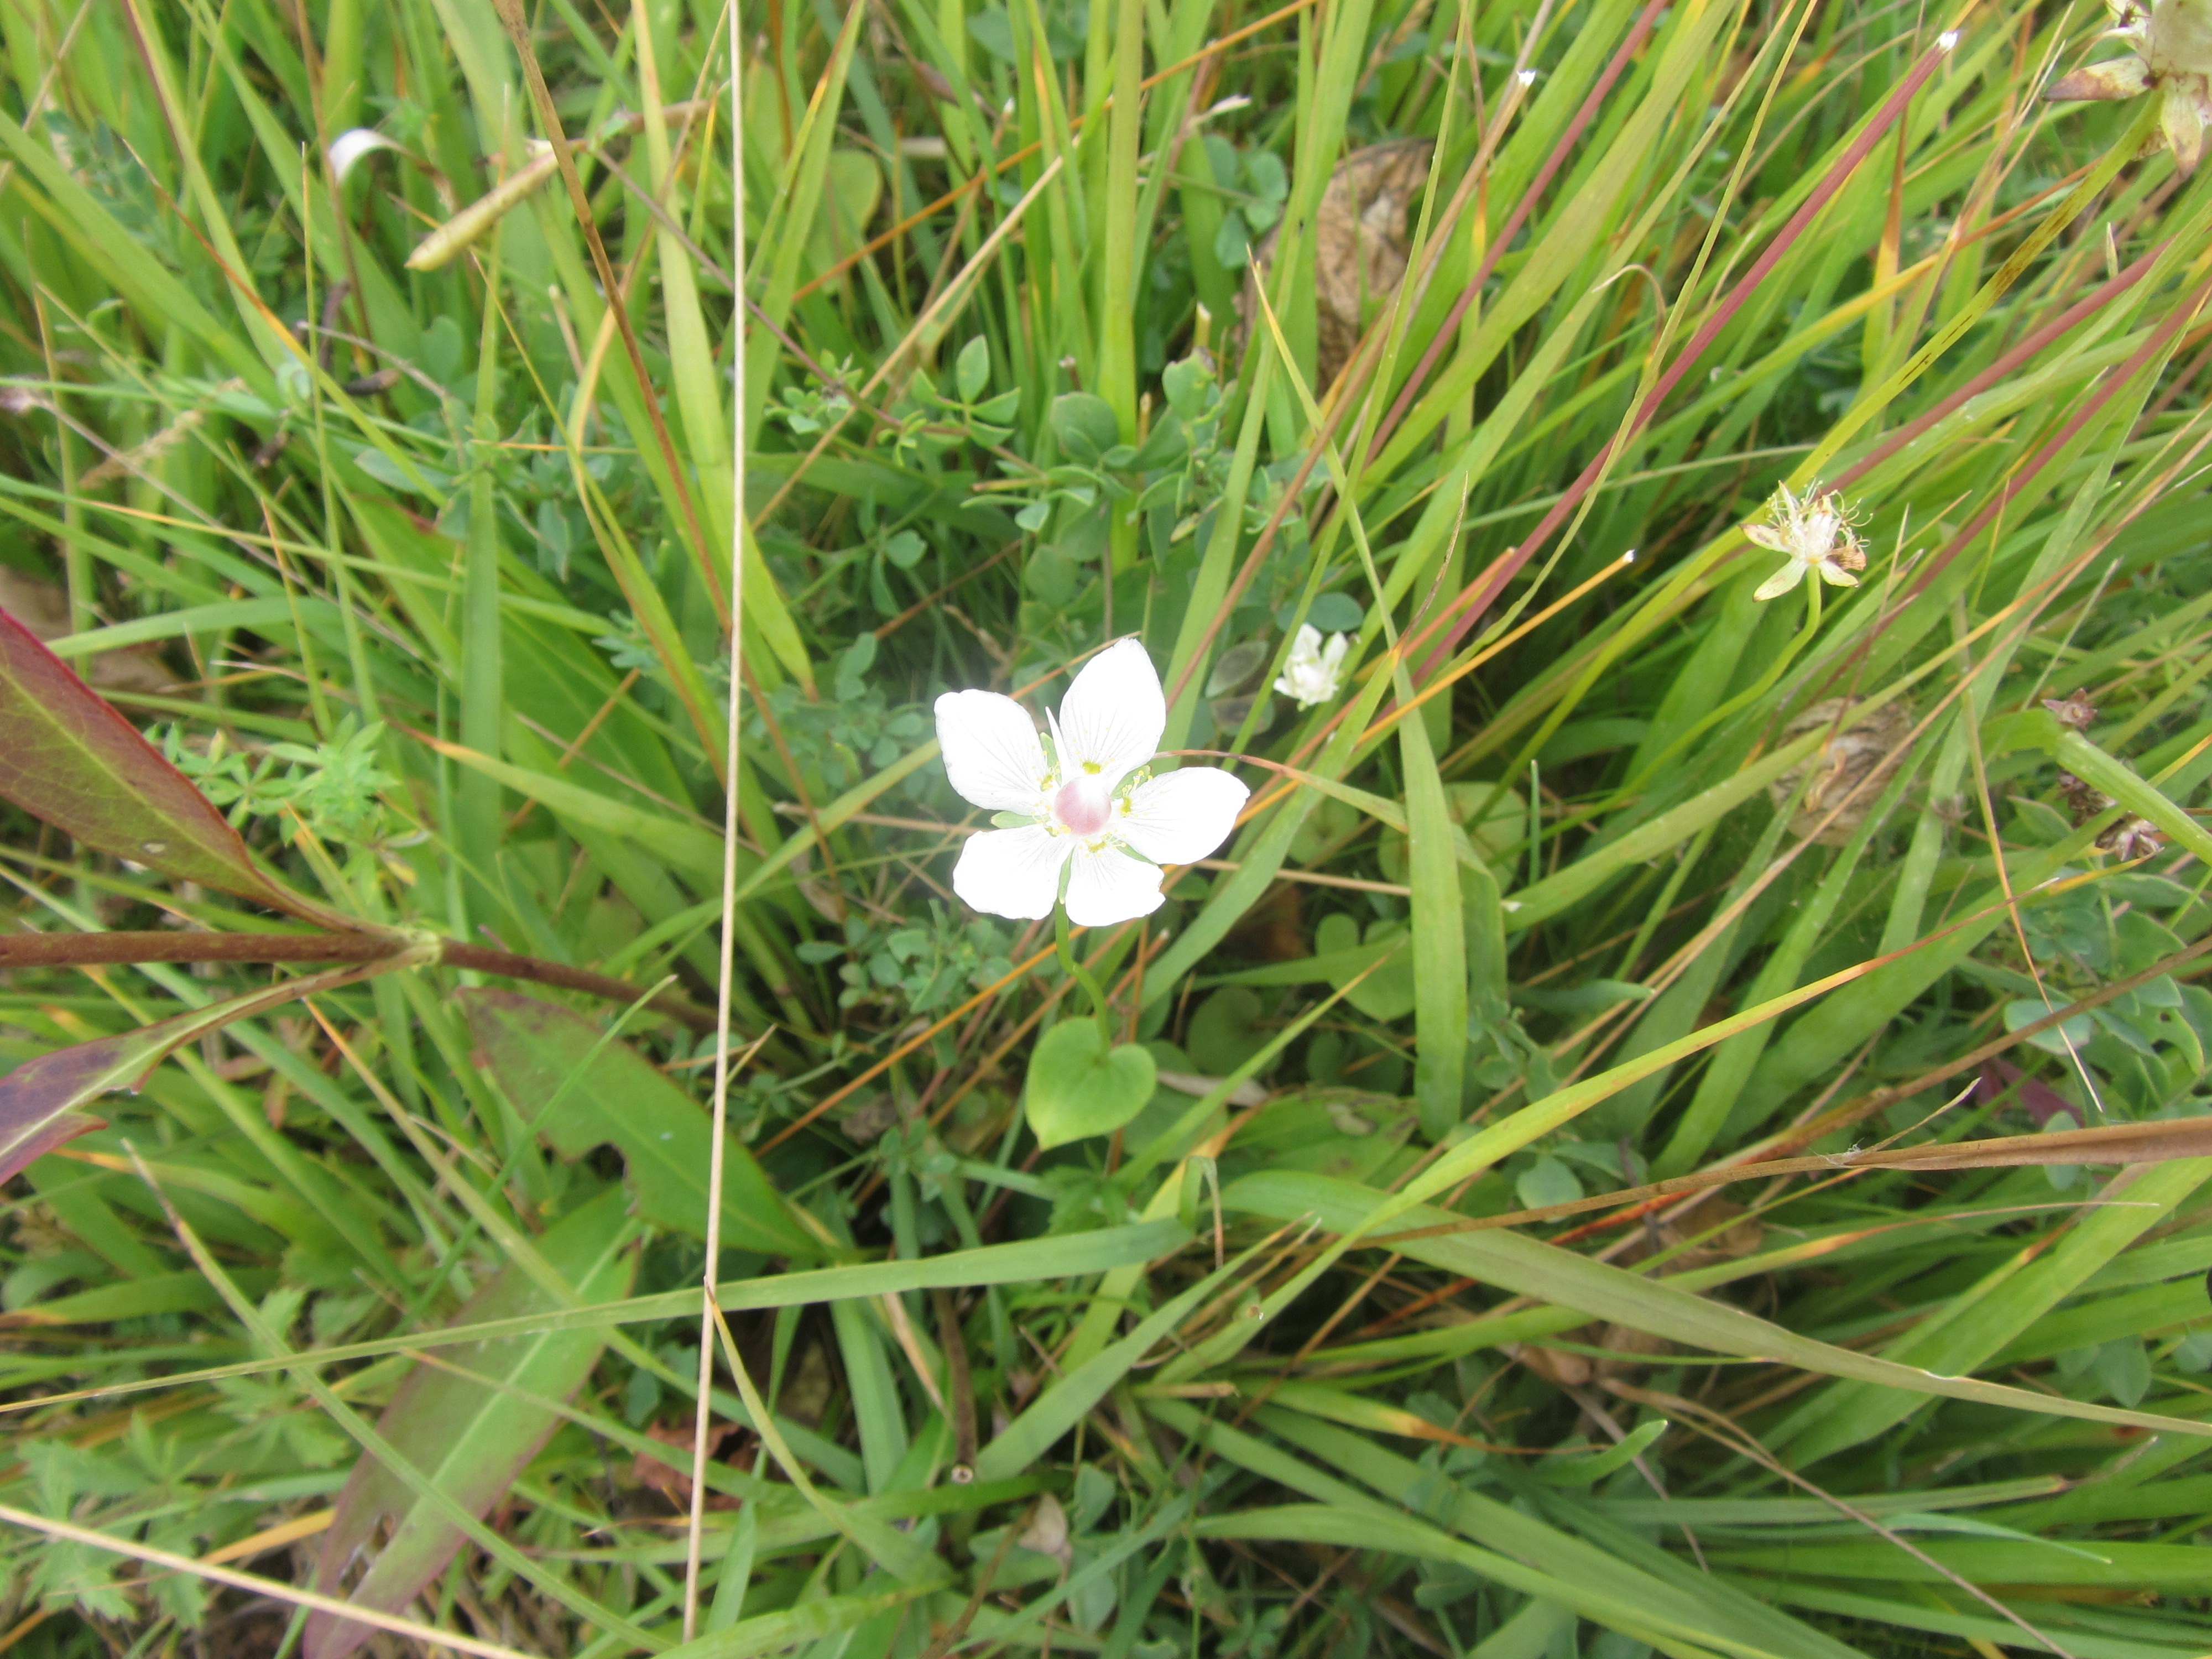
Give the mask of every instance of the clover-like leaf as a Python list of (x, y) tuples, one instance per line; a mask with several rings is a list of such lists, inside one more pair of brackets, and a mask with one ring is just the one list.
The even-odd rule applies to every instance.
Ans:
[(1119, 423), (1110, 405), (1093, 393), (1073, 392), (1055, 397), (1049, 410), (1049, 422), (1063, 453), (1077, 463), (1093, 464), (1120, 441)]
[(988, 385), (990, 369), (989, 349), (985, 336), (978, 335), (966, 343), (958, 355), (956, 364), (956, 379), (962, 401), (973, 404)]

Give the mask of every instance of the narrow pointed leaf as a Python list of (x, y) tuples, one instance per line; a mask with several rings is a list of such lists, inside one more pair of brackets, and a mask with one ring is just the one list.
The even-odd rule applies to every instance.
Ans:
[[(1937, 1395), (2091, 1421), (2212, 1438), (2212, 1426), (2160, 1414), (2116, 1409), (1898, 1363), (1799, 1335), (1773, 1322), (1674, 1285), (1504, 1230), (1395, 1240), (1405, 1255), (1499, 1287), (1707, 1350), (1881, 1385), (1915, 1395)], [(1316, 1219), (1332, 1232), (1359, 1229), (1385, 1200), (1371, 1189), (1316, 1176), (1267, 1173), (1248, 1176), (1231, 1185), (1222, 1195), (1224, 1207), (1279, 1219)], [(1424, 1206), (1411, 1211), (1417, 1228), (1446, 1222), (1446, 1212)]]
[(135, 1089), (157, 1062), (182, 1043), (283, 1002), (422, 959), (419, 950), (293, 979), (123, 1034), (56, 1049), (24, 1063), (0, 1080), (0, 1182), (8, 1180), (36, 1158), (79, 1134), (102, 1126), (102, 1121), (79, 1109), (86, 1103), (117, 1089)]
[[(581, 1015), (556, 1005), (496, 988), (462, 994), (471, 1027), (489, 1066), (522, 1116), (565, 1158), (577, 1158), (597, 1146), (611, 1144), (623, 1155), (644, 1219), (700, 1237), (706, 1236), (711, 1123), (702, 1108), (640, 1055)], [(725, 1137), (722, 1237), (726, 1245), (781, 1255), (817, 1256), (821, 1243), (799, 1225), (749, 1150)]]
[[(392, 1446), (472, 1516), (487, 1515), (562, 1421), (555, 1412), (518, 1394), (564, 1401), (587, 1379), (605, 1342), (595, 1330), (548, 1330), (452, 1349), (438, 1364), (420, 1364), (401, 1385), (377, 1425)], [(347, 1599), (361, 1607), (397, 1613), (444, 1569), (464, 1540), (461, 1532), (436, 1516), (398, 1477), (365, 1455), (342, 1493), (319, 1561), (314, 1588), (325, 1594), (343, 1594), (346, 1575), (359, 1553), (371, 1552), (368, 1568)], [(623, 1247), (626, 1201), (620, 1189), (610, 1189), (562, 1220), (536, 1241), (544, 1260), (589, 1303), (617, 1299), (629, 1290), (633, 1257)], [(530, 1276), (510, 1266), (454, 1316), (458, 1324), (552, 1311), (557, 1304)], [(308, 1620), (304, 1645), (307, 1659), (344, 1659), (372, 1635), (370, 1627), (319, 1612)]]

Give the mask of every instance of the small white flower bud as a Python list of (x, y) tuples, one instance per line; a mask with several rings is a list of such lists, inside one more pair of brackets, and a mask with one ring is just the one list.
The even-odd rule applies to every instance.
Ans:
[(342, 184), (355, 166), (366, 155), (379, 149), (399, 150), (401, 147), (392, 140), (370, 129), (355, 127), (339, 134), (328, 147), (328, 158), (336, 177)]

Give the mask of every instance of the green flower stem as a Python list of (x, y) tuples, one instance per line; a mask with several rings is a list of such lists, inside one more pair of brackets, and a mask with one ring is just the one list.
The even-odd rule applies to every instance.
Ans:
[(1109, 1046), (1112, 1039), (1112, 1019), (1106, 995), (1093, 975), (1077, 960), (1072, 947), (1070, 927), (1065, 904), (1061, 903), (1054, 908), (1055, 938), (1060, 961), (1066, 972), (1087, 992)]

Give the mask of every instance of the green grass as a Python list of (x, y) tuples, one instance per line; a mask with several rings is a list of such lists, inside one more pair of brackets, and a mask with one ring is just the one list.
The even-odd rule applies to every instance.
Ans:
[[(1, 640), (9, 930), (46, 936), (0, 986), (0, 1060), (92, 1054), (124, 1082), (175, 1019), (182, 1046), (0, 1194), (0, 1650), (39, 1658), (333, 1651), (329, 1615), (167, 1557), (370, 1602), (410, 1626), (526, 1654), (1273, 1656), (2200, 1656), (2210, 1647), (2212, 1144), (2175, 1133), (2148, 1164), (1844, 1168), (1846, 1151), (2202, 1118), (2207, 1091), (2212, 556), (2212, 185), (2142, 149), (2155, 101), (2051, 105), (2039, 88), (2089, 58), (2100, 12), (1565, 0), (1545, 9), (1433, 0), (744, 6), (734, 147), (731, 17), (704, 1), (0, 0), (0, 596), (238, 826), (249, 855), (124, 734), (62, 747), (80, 698), (33, 646)], [(1248, 820), (1144, 922), (1077, 932), (978, 915), (949, 884), (970, 812), (936, 754), (933, 699), (977, 686), (1055, 706), (1081, 659), (1135, 633), (1169, 689), (1167, 750), (1222, 750), (1255, 793)], [(1023, 1103), (1038, 1039), (1089, 1011), (1088, 978), (1162, 1081), (1124, 1127), (1041, 1151)], [(1435, 145), (1403, 222), (1407, 283), (1371, 282), (1348, 325), (1328, 308), (1353, 252), (1326, 187), (1346, 155), (1408, 137)], [(1842, 494), (1867, 556), (1857, 583), (1753, 597), (1780, 561), (1744, 532), (1814, 482)], [(708, 1493), (691, 1503), (719, 990), (732, 1022)], [(405, 939), (365, 968), (267, 965), (275, 909)], [(1352, 636), (1340, 686), (1309, 710), (1268, 694), (1304, 620)], [(1575, 1201), (1743, 1161), (1837, 1159), (1632, 1210)], [(417, 246), (533, 158), (556, 118), (574, 155), (418, 266)], [(168, 931), (179, 943), (100, 965), (80, 934)], [(354, 126), (391, 138), (337, 179), (323, 147)], [(60, 1085), (0, 1078), (0, 1128)]]

